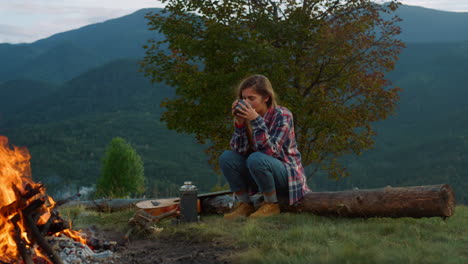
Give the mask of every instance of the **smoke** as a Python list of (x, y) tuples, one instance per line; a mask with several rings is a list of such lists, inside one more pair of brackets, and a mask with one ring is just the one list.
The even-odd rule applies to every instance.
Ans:
[(79, 194), (81, 195), (81, 199), (87, 199), (92, 196), (95, 192), (95, 186), (88, 187), (84, 186), (81, 186), (79, 190)]
[(73, 200), (86, 200), (91, 199), (93, 195), (95, 192), (95, 186), (77, 186), (72, 184), (70, 187), (70, 185), (61, 189), (56, 190), (52, 193), (47, 193), (55, 200), (62, 200), (66, 199)]

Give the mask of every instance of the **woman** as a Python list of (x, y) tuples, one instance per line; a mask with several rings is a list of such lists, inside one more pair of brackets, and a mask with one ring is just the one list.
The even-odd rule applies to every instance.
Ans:
[[(297, 148), (295, 137), (292, 113), (286, 108), (277, 105), (274, 91), (270, 82), (264, 75), (253, 75), (243, 80), (238, 87), (238, 97), (247, 103), (240, 103), (237, 99), (232, 105), (232, 113), (235, 118), (235, 131), (231, 140), (231, 150), (226, 151), (221, 155), (219, 160), (221, 169), (231, 188), (240, 203), (238, 207), (231, 213), (225, 215), (226, 220), (241, 217), (249, 217), (256, 218), (280, 214), (278, 195), (288, 195), (290, 205), (294, 204), (304, 196), (309, 190), (307, 186), (304, 170), (301, 161), (301, 156)], [(258, 190), (264, 195), (264, 204), (256, 211), (249, 198), (249, 194)]]

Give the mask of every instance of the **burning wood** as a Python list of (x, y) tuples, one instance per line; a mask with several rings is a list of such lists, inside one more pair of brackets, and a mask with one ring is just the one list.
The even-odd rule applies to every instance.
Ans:
[[(65, 255), (76, 254), (90, 257), (109, 256), (113, 252), (95, 253), (86, 244), (86, 240), (81, 233), (70, 229), (68, 223), (63, 220), (54, 209), (55, 201), (45, 193), (45, 188), (32, 180), (29, 160), (31, 156), (26, 148), (9, 147), (7, 138), (0, 135), (0, 178), (3, 186), (0, 190), (0, 253), (0, 263), (17, 263), (21, 259), (24, 264), (43, 263), (51, 263), (55, 264), (70, 263), (62, 261), (63, 250), (61, 251), (58, 240), (63, 241), (64, 236), (75, 244), (73, 248), (67, 246)], [(88, 263), (81, 259), (79, 263)], [(77, 248), (84, 249), (79, 252)]]

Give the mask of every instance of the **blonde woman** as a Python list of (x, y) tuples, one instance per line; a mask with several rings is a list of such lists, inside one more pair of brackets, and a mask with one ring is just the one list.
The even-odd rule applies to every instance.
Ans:
[[(238, 98), (232, 105), (232, 113), (235, 118), (235, 130), (231, 140), (231, 150), (225, 151), (220, 157), (219, 161), (222, 172), (239, 202), (239, 206), (232, 212), (225, 215), (225, 219), (232, 219), (240, 217), (259, 218), (279, 214), (280, 210), (278, 202), (278, 196), (287, 196), (291, 205), (300, 200), (309, 189), (306, 183), (306, 179), (300, 153), (297, 148), (294, 131), (293, 115), (287, 108), (277, 105), (274, 91), (270, 82), (264, 75), (252, 75), (242, 81), (238, 88)], [(256, 211), (250, 200), (250, 194), (258, 191), (264, 195), (264, 203)]]

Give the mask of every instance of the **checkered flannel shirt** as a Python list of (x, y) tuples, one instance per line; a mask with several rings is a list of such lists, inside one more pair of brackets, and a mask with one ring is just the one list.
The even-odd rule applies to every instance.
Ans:
[[(302, 198), (304, 194), (310, 191), (306, 183), (306, 179), (304, 169), (301, 162), (301, 155), (297, 148), (295, 137), (292, 113), (285, 107), (278, 106), (275, 108), (269, 108), (263, 117), (259, 115), (258, 117), (250, 122), (253, 131), (254, 151), (258, 151), (276, 158), (285, 164), (288, 172), (289, 201), (290, 205), (294, 204)], [(243, 155), (249, 154), (249, 145), (247, 137), (246, 127), (239, 127), (235, 126), (235, 131), (231, 139), (230, 145), (233, 150)]]

